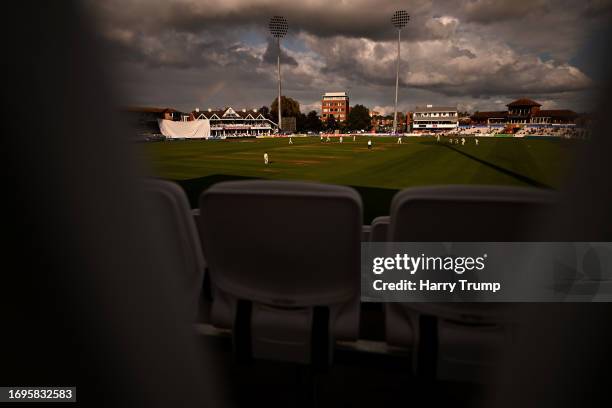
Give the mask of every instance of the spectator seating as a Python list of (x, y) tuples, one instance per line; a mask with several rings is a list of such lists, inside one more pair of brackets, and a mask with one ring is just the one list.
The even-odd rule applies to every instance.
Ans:
[[(271, 181), (248, 181), (219, 183), (200, 195), (200, 209), (190, 211), (184, 192), (174, 183), (152, 180), (145, 183), (155, 205), (172, 216), (160, 220), (176, 232), (176, 247), (185, 261), (184, 282), (191, 303), (200, 296), (205, 265), (200, 245), (208, 262), (214, 296), (207, 299), (212, 302), (211, 323), (216, 327), (231, 330), (236, 353), (240, 359), (258, 358), (318, 365), (329, 365), (336, 340), (357, 341), (359, 336), (360, 302), (359, 270), (360, 242), (423, 242), (538, 241), (546, 238), (536, 234), (538, 221), (549, 213), (555, 201), (555, 193), (534, 189), (510, 187), (457, 186), (415, 188), (402, 191), (393, 198), (390, 216), (375, 218), (369, 227), (361, 225), (362, 210), (360, 196), (351, 188), (310, 183)], [(507, 305), (468, 303), (389, 303), (384, 306), (384, 315), (370, 312), (369, 319), (384, 319), (385, 342), (391, 347), (411, 351), (414, 374), (434, 379), (483, 382), (501, 354), (513, 326), (506, 316)]]
[(218, 183), (201, 194), (200, 201), (200, 223), (203, 251), (208, 263), (212, 284), (215, 289), (211, 318), (214, 326), (232, 330), (235, 351), (240, 359), (258, 358), (318, 365), (329, 365), (335, 340), (356, 340), (359, 332), (360, 258), (360, 245), (362, 233), (362, 207), (360, 195), (351, 188), (310, 183), (275, 181), (241, 181)]
[(179, 275), (179, 282), (185, 294), (185, 300), (191, 313), (190, 317), (194, 322), (197, 317), (206, 266), (201, 249), (200, 241), (187, 198), (183, 190), (176, 183), (160, 180), (145, 180), (144, 189), (146, 195), (149, 199), (148, 204), (154, 206), (156, 210), (155, 214), (167, 214), (167, 217), (158, 217), (152, 221), (150, 227), (157, 233), (173, 233), (172, 247), (165, 247), (166, 251), (175, 251), (176, 258), (183, 262)]
[[(537, 241), (545, 238), (536, 234), (538, 221), (546, 218), (555, 202), (555, 195), (551, 192), (527, 188), (474, 186), (448, 186), (407, 189), (397, 194), (392, 201), (389, 240), (396, 242), (472, 242), (495, 241)], [(504, 343), (508, 338), (512, 324), (506, 320), (505, 304), (445, 303), (388, 303), (385, 310), (387, 342), (391, 345), (412, 349), (415, 357), (413, 369), (415, 373), (426, 377), (450, 380), (484, 381), (488, 373), (487, 368), (492, 366), (502, 353)]]

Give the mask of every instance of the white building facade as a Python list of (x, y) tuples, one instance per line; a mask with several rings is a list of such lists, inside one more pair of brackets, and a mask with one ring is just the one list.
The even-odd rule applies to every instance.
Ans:
[(437, 130), (442, 131), (455, 129), (459, 127), (459, 119), (457, 107), (437, 107), (432, 105), (428, 105), (424, 107), (416, 107), (413, 113), (413, 131), (435, 131)]
[(266, 118), (257, 109), (251, 110), (244, 109), (237, 111), (230, 107), (223, 110), (215, 110), (209, 109), (205, 111), (201, 111), (197, 109), (191, 113), (192, 120), (206, 120), (210, 122), (210, 138), (244, 137), (269, 136), (277, 131), (277, 124)]

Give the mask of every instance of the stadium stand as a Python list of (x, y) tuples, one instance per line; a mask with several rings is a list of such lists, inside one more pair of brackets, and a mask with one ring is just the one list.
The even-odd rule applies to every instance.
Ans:
[[(184, 193), (173, 182), (147, 181), (147, 190), (164, 212), (172, 215), (165, 221), (173, 223), (178, 251), (186, 250), (185, 276), (192, 275), (186, 283), (199, 296), (203, 281), (204, 259), (197, 246), (200, 240), (208, 263), (213, 296), (204, 291), (201, 302), (213, 304), (208, 320), (215, 328), (231, 330), (235, 352), (241, 362), (256, 358), (318, 366), (331, 364), (336, 341), (351, 342), (366, 338), (409, 353), (413, 374), (427, 379), (481, 383), (486, 382), (512, 332), (513, 322), (506, 317), (504, 305), (420, 303), (359, 304), (359, 242), (418, 242), (511, 241), (543, 239), (523, 225), (532, 225), (553, 206), (555, 195), (548, 191), (511, 187), (459, 186), (415, 188), (400, 191), (392, 202), (391, 215), (374, 219), (371, 226), (361, 226), (361, 201), (356, 192), (346, 187), (297, 182), (251, 181), (218, 183), (200, 195), (200, 209), (190, 211)], [(374, 333), (377, 320), (385, 322), (382, 336), (363, 333)]]
[[(359, 304), (358, 242), (400, 242), (531, 241), (545, 238), (534, 234), (536, 221), (551, 209), (555, 199), (554, 192), (512, 187), (456, 186), (416, 188), (400, 191), (393, 200), (389, 216), (375, 218), (370, 226), (361, 226), (361, 202), (355, 191), (345, 187), (296, 182), (264, 181), (229, 182), (216, 184), (200, 196), (200, 209), (190, 210), (185, 193), (174, 183), (148, 179), (145, 190), (160, 213), (171, 214), (157, 220), (176, 233), (174, 250), (184, 262), (185, 288), (193, 311), (195, 298), (200, 298), (200, 323), (205, 309), (205, 323), (231, 331), (235, 351), (240, 362), (255, 358), (323, 367), (331, 364), (337, 341), (350, 349), (361, 340), (374, 341), (411, 355), (405, 362), (415, 376), (430, 380), (487, 383), (513, 333), (515, 322), (508, 317), (504, 304), (450, 303), (417, 303)], [(204, 275), (205, 265), (199, 242), (212, 269)], [(293, 212), (306, 215), (294, 218)], [(381, 335), (376, 334), (381, 320)]]
[(234, 348), (240, 361), (255, 358), (325, 366), (331, 362), (334, 340), (356, 340), (359, 332), (360, 246), (362, 231), (362, 205), (360, 196), (351, 188), (310, 183), (271, 181), (220, 182), (204, 192), (200, 198), (200, 222), (203, 250), (209, 266), (212, 284), (215, 289), (211, 320), (216, 327), (232, 330)]
[(501, 125), (494, 125), (488, 126), (480, 125), (476, 125), (460, 127), (457, 131), (446, 131), (439, 134), (449, 136), (495, 136), (503, 133), (512, 134), (516, 137), (541, 136), (550, 137), (558, 137), (568, 139), (584, 139), (589, 138), (591, 132), (590, 129), (580, 127), (557, 125), (548, 125), (528, 124), (518, 128), (508, 127)]
[(198, 233), (185, 192), (176, 183), (160, 180), (145, 180), (144, 185), (144, 190), (150, 205), (154, 206), (157, 214), (166, 214), (167, 216), (155, 218), (151, 226), (159, 231), (173, 231), (174, 235), (170, 241), (173, 247), (166, 246), (165, 250), (174, 252), (182, 263), (179, 273), (183, 278), (181, 292), (189, 294), (183, 298), (188, 303), (188, 307), (193, 313), (189, 318), (195, 322), (198, 313), (201, 291), (204, 280), (205, 265)]
[(589, 136), (590, 131), (584, 128), (569, 126), (549, 126), (527, 125), (516, 132), (515, 136), (518, 137), (541, 136), (547, 136), (558, 137), (566, 139), (583, 139)]
[[(396, 242), (430, 242), (537, 241), (545, 238), (538, 233), (538, 221), (553, 208), (556, 196), (549, 191), (511, 187), (469, 186), (447, 186), (407, 189), (397, 194), (392, 201), (389, 240)], [(486, 381), (494, 364), (503, 354), (503, 343), (509, 340), (512, 324), (506, 317), (507, 308), (504, 304), (446, 303), (388, 303), (385, 308), (386, 338), (389, 345), (413, 349), (413, 369), (415, 374), (428, 378), (481, 382)]]
[(445, 131), (440, 133), (441, 135), (446, 136), (495, 136), (496, 134), (503, 133), (505, 127), (501, 126), (488, 126), (479, 125), (475, 126), (468, 126), (460, 127), (455, 130)]

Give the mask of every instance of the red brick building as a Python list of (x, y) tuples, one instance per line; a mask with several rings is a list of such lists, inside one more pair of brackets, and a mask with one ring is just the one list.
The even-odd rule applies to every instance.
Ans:
[(322, 102), (321, 117), (322, 121), (326, 122), (332, 114), (337, 121), (340, 122), (346, 121), (350, 110), (349, 103), (349, 95), (345, 92), (328, 92), (323, 95)]

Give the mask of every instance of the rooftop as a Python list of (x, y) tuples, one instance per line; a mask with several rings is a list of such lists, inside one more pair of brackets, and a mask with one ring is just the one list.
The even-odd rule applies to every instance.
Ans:
[(541, 107), (542, 105), (535, 101), (531, 99), (525, 98), (515, 100), (507, 105), (509, 107), (526, 107), (524, 106), (533, 107)]
[(216, 115), (220, 119), (224, 118), (229, 119), (235, 118), (236, 119), (246, 119), (249, 115), (256, 120), (261, 114), (257, 109), (247, 109), (235, 110), (230, 107), (226, 109), (217, 109), (195, 110), (191, 112), (194, 116), (197, 119), (201, 117), (208, 119)]
[(428, 105), (426, 106), (418, 106), (416, 107), (414, 112), (416, 113), (431, 112), (457, 112), (457, 108), (455, 107), (448, 107), (436, 106)]
[(475, 112), (471, 117), (474, 119), (478, 119), (497, 118), (505, 118), (509, 115), (507, 111), (486, 111), (484, 112)]
[(348, 96), (347, 92), (326, 92), (324, 95), (324, 97), (348, 97)]

